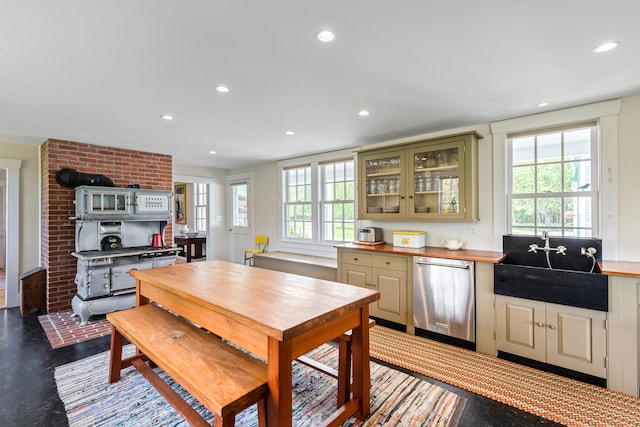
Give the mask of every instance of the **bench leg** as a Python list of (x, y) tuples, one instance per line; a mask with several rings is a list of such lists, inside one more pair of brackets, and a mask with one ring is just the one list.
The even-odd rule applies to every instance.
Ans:
[[(210, 427), (208, 423), (204, 420), (200, 414), (181, 398), (179, 394), (175, 391), (163, 380), (142, 360), (138, 358), (132, 360), (132, 364), (140, 373), (158, 392), (191, 426), (200, 427)], [(216, 414), (216, 422), (218, 418)]]
[(115, 327), (112, 327), (111, 342), (110, 356), (109, 373), (109, 382), (112, 383), (120, 381), (122, 359), (123, 337), (117, 330)]

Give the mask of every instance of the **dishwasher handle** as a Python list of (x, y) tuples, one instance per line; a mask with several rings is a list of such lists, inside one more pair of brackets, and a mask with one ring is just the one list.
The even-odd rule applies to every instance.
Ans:
[(462, 269), (466, 269), (466, 270), (470, 269), (470, 265), (468, 264), (460, 265), (440, 263), (424, 261), (414, 261), (414, 264), (419, 265), (427, 265), (445, 267), (455, 268)]

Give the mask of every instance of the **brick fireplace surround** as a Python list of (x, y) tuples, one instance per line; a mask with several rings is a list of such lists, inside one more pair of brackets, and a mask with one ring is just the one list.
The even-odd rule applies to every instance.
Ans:
[[(70, 254), (75, 250), (75, 222), (69, 218), (75, 216), (75, 207), (73, 203), (75, 196), (75, 189), (60, 186), (54, 177), (58, 171), (65, 168), (73, 169), (79, 172), (104, 175), (112, 180), (116, 187), (125, 187), (131, 184), (139, 184), (142, 189), (172, 190), (172, 156), (166, 155), (121, 149), (53, 139), (49, 139), (41, 145), (42, 208), (41, 227), (42, 240), (41, 253), (41, 266), (47, 270), (47, 309), (48, 313), (71, 310), (71, 300), (76, 293), (75, 277), (77, 259)], [(172, 227), (168, 226), (165, 231), (165, 242), (172, 242)]]

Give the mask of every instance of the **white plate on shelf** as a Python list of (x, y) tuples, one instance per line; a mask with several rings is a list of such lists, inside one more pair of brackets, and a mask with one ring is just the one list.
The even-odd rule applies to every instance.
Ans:
[(183, 234), (186, 236), (189, 237), (195, 237), (200, 233), (196, 232), (188, 232)]

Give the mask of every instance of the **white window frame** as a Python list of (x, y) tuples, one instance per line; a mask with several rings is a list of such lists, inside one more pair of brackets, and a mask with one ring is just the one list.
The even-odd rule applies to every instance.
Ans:
[[(341, 150), (316, 155), (282, 161), (277, 163), (279, 175), (281, 193), (280, 198), (280, 236), (282, 242), (281, 250), (296, 250), (302, 248), (302, 252), (314, 252), (320, 255), (327, 254), (334, 256), (334, 245), (343, 241), (326, 241), (322, 240), (321, 218), (322, 210), (320, 199), (321, 182), (320, 169), (321, 164), (350, 160), (354, 160), (354, 187), (357, 183), (356, 171), (357, 165), (353, 150)], [(288, 238), (286, 227), (286, 209), (285, 205), (286, 191), (283, 170), (303, 166), (311, 167), (312, 193), (311, 203), (313, 215), (312, 220), (312, 239)], [(354, 199), (354, 209), (357, 209), (357, 201)], [(354, 218), (354, 228), (356, 223), (356, 218)]]
[[(318, 186), (320, 195), (324, 194), (323, 187), (326, 185), (333, 185), (335, 190), (336, 183), (344, 183), (345, 187), (345, 192), (349, 182), (352, 182), (353, 194), (353, 199), (324, 199), (321, 195), (319, 198), (319, 216), (318, 232), (321, 243), (328, 243), (332, 244), (349, 242), (355, 240), (356, 226), (356, 190), (357, 192), (356, 183), (357, 165), (353, 158), (343, 159), (320, 163), (319, 168)], [(324, 216), (325, 207), (331, 206), (333, 211), (334, 205), (342, 205), (344, 210), (344, 206), (351, 203), (353, 212), (353, 217), (352, 221), (343, 220), (338, 222), (334, 219), (330, 221)], [(340, 180), (327, 181), (325, 175), (323, 166), (332, 165), (335, 177), (336, 165), (351, 162), (353, 174), (352, 180), (348, 180), (346, 174), (346, 167), (344, 179)], [(351, 222), (354, 234), (350, 238), (345, 236), (343, 239), (324, 239), (324, 229), (327, 224), (332, 224), (332, 230), (338, 223), (342, 224), (343, 232), (347, 225)]]
[[(282, 198), (283, 214), (281, 218), (283, 225), (283, 239), (288, 240), (312, 242), (316, 240), (315, 236), (317, 232), (315, 225), (317, 216), (315, 207), (318, 201), (317, 190), (316, 192), (317, 180), (313, 178), (317, 175), (317, 164), (305, 164), (284, 168), (280, 171), (282, 182)], [(289, 235), (288, 226), (289, 221), (287, 217), (288, 211), (292, 206), (294, 208), (301, 207), (304, 211), (306, 206), (310, 212), (310, 220), (306, 218), (298, 221), (294, 220), (295, 223), (301, 223), (304, 231), (302, 237), (292, 237)], [(296, 181), (293, 185), (306, 191), (305, 187), (309, 187), (310, 192), (308, 200), (301, 200), (292, 201), (288, 200), (288, 194), (292, 184), (286, 177), (290, 171), (296, 171)], [(307, 231), (306, 224), (310, 223), (311, 238), (304, 237)], [(299, 175), (302, 170), (303, 179), (298, 180), (297, 175)]]
[[(618, 259), (618, 214), (617, 167), (618, 119), (622, 101), (617, 99), (512, 119), (490, 124), (493, 146), (493, 159), (494, 231), (494, 248), (499, 251), (502, 247), (502, 235), (507, 232), (506, 161), (506, 153), (507, 135), (533, 130), (589, 121), (596, 121), (598, 125), (600, 146), (598, 154), (601, 180), (600, 191), (599, 233), (603, 243), (603, 257), (610, 259)], [(606, 151), (600, 148), (606, 146)]]
[[(551, 235), (578, 237), (582, 236), (572, 234), (572, 231), (584, 231), (589, 235), (583, 237), (599, 237), (599, 218), (600, 204), (598, 199), (600, 178), (599, 173), (599, 152), (598, 127), (596, 122), (583, 123), (558, 127), (550, 129), (539, 129), (528, 132), (507, 136), (507, 160), (506, 164), (507, 178), (506, 192), (507, 196), (507, 233), (513, 234), (512, 208), (514, 199), (534, 199), (537, 207), (538, 200), (548, 198), (558, 198), (562, 200), (561, 210), (564, 210), (564, 202), (567, 198), (576, 197), (591, 197), (589, 211), (591, 218), (591, 227), (572, 227), (566, 226), (562, 218), (560, 226), (547, 226), (539, 224), (537, 220), (538, 209), (536, 208), (534, 214), (535, 219), (531, 227), (535, 230), (533, 234), (537, 235), (544, 231), (549, 231)], [(591, 178), (588, 190), (563, 191), (548, 193), (536, 191), (530, 193), (518, 194), (513, 194), (513, 172), (515, 167), (512, 160), (513, 156), (513, 139), (523, 137), (532, 137), (536, 139), (541, 136), (556, 133), (562, 133), (583, 128), (590, 128), (590, 160)], [(560, 160), (549, 163), (543, 162), (538, 163), (537, 153), (538, 143), (534, 147), (534, 162), (531, 166), (537, 167), (542, 165), (559, 164), (564, 172), (564, 163), (570, 162), (564, 156), (564, 138), (560, 140)]]
[[(206, 232), (208, 224), (208, 206), (207, 202), (209, 198), (208, 194), (209, 190), (209, 184), (204, 182), (197, 182), (193, 184), (194, 188), (194, 221), (195, 231), (202, 232)], [(204, 204), (199, 203), (201, 199), (204, 200)], [(200, 214), (204, 211), (204, 215)]]

